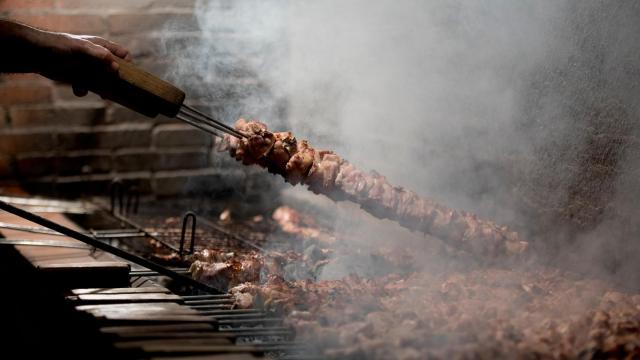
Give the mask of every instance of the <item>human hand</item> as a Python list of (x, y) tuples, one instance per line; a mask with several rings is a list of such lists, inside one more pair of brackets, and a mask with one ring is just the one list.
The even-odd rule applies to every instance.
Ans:
[(38, 72), (45, 76), (55, 80), (71, 83), (76, 96), (83, 96), (87, 94), (84, 81), (97, 75), (104, 76), (111, 76), (118, 71), (119, 66), (114, 57), (115, 56), (131, 62), (131, 55), (127, 49), (115, 43), (97, 36), (71, 35), (73, 34), (39, 31), (33, 37), (33, 41), (40, 53), (44, 57), (42, 62), (36, 66)]

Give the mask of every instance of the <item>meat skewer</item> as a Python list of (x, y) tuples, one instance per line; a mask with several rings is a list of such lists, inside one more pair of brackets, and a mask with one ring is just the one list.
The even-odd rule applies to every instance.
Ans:
[(336, 201), (348, 200), (359, 204), (362, 209), (379, 218), (397, 221), (401, 225), (413, 231), (419, 231), (439, 238), (451, 246), (468, 251), (476, 255), (487, 258), (505, 255), (516, 255), (526, 252), (528, 243), (520, 239), (517, 233), (490, 221), (479, 219), (474, 214), (463, 211), (458, 211), (419, 196), (414, 192), (390, 184), (385, 177), (374, 171), (367, 173), (357, 168), (331, 151), (317, 150), (310, 146), (306, 140), (297, 140), (291, 132), (268, 132), (266, 125), (260, 122), (241, 119), (235, 123), (236, 129), (248, 137), (242, 138), (225, 135), (220, 147), (221, 151), (228, 151), (232, 157), (246, 165), (255, 164), (265, 168), (272, 173), (282, 175), (291, 185), (304, 184), (314, 193), (323, 194)]

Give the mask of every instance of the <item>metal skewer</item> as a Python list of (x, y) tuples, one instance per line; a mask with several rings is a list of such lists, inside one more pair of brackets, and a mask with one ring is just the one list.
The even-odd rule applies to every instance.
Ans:
[(216, 129), (209, 126), (205, 126), (205, 124), (201, 124), (183, 116), (182, 114), (177, 114), (176, 118), (185, 122), (193, 126), (211, 134), (218, 137), (223, 138), (223, 135), (217, 132)]
[(175, 118), (177, 118), (190, 124), (202, 130), (210, 133), (218, 137), (222, 137), (218, 131), (225, 133), (238, 138), (246, 138), (246, 135), (231, 127), (217, 120), (188, 105), (183, 104)]

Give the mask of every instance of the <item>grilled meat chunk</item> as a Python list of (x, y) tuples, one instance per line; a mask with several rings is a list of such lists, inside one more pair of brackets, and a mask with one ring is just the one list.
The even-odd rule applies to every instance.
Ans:
[(222, 262), (213, 262), (209, 263), (198, 260), (194, 261), (190, 267), (189, 271), (195, 279), (208, 284), (220, 290), (225, 290), (233, 286), (246, 282), (257, 282), (260, 278), (260, 274), (263, 264), (263, 259), (256, 255), (236, 259), (232, 259)]

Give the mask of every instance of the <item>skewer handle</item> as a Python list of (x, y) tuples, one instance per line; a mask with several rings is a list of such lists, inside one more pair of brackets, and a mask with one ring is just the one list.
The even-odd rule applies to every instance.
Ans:
[(160, 114), (170, 117), (174, 117), (178, 112), (185, 98), (185, 94), (182, 90), (171, 84), (145, 71), (130, 63), (119, 58), (115, 58), (119, 64), (118, 77), (100, 78), (90, 82), (88, 89), (96, 93), (105, 98), (113, 101), (149, 117), (155, 117)]

